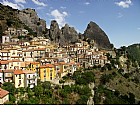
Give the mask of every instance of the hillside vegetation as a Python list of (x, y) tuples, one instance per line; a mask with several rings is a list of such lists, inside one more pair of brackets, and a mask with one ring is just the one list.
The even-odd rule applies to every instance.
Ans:
[(126, 49), (126, 50), (128, 53), (129, 59), (133, 60), (131, 61), (136, 61), (134, 60), (138, 61), (139, 64), (140, 62), (140, 44), (135, 44), (128, 46)]
[(18, 28), (23, 28), (28, 30), (30, 34), (34, 35), (34, 34), (33, 30), (29, 27), (27, 26), (23, 23), (21, 21), (18, 17), (19, 10), (11, 8), (12, 7), (2, 5), (1, 3), (0, 5), (0, 38), (1, 40), (1, 35), (2, 37), (4, 31), (9, 27), (13, 27), (17, 29)]

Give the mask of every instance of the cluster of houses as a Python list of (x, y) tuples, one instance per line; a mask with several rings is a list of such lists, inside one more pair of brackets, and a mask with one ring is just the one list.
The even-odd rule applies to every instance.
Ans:
[[(43, 37), (34, 37), (31, 41), (21, 40), (16, 37), (11, 37), (11, 34), (15, 34), (18, 32), (14, 29), (8, 29), (7, 31), (8, 35), (6, 35), (2, 36), (2, 41), (0, 53), (0, 84), (3, 84), (5, 82), (13, 82), (16, 88), (24, 87), (28, 87), (32, 88), (37, 85), (37, 79), (40, 79), (42, 82), (47, 81), (55, 82), (55, 81), (60, 79), (64, 76), (69, 73), (72, 74), (78, 69), (81, 67), (92, 67), (95, 65), (99, 65), (103, 66), (107, 63), (110, 63), (107, 59), (106, 54), (109, 53), (105, 50), (99, 50), (96, 46), (96, 45), (91, 46), (85, 41), (80, 41), (80, 42), (73, 45), (64, 46), (60, 46), (56, 44), (52, 44), (50, 40)], [(1, 100), (2, 96), (1, 92), (4, 92), (1, 88), (0, 93), (0, 98)], [(25, 30), (25, 34), (27, 33)]]

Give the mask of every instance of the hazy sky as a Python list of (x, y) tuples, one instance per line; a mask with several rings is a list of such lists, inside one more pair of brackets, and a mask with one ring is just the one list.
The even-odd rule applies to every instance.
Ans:
[(40, 17), (46, 20), (47, 26), (48, 28), (52, 19), (56, 19), (61, 27), (67, 22), (70, 26), (74, 26), (77, 30), (78, 31), (83, 33), (86, 28), (88, 23), (92, 21), (96, 22), (106, 33), (109, 37), (110, 40), (117, 48), (123, 45), (127, 45), (135, 43), (140, 43), (140, 0), (0, 0), (0, 2), (4, 4), (4, 5), (8, 5), (14, 8), (19, 9), (28, 8), (32, 8), (36, 9), (37, 12)]

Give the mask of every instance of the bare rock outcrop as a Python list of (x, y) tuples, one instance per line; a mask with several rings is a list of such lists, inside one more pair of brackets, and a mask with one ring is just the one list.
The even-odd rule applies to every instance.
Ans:
[(51, 41), (58, 43), (60, 41), (61, 31), (59, 28), (59, 26), (57, 22), (58, 21), (52, 20), (51, 23), (50, 27), (49, 34)]
[(36, 31), (38, 35), (41, 35), (44, 30), (45, 32), (46, 26), (46, 21), (42, 19), (39, 18), (35, 10), (34, 9), (26, 8), (28, 9), (24, 9), (20, 11), (19, 10), (18, 17), (21, 21), (23, 23), (27, 26), (31, 28), (35, 33)]
[(108, 37), (104, 31), (94, 22), (91, 21), (88, 25), (83, 35), (84, 35), (84, 38), (87, 39), (93, 40), (97, 43), (99, 47), (108, 49), (112, 46), (110, 46), (110, 42)]
[(71, 27), (67, 24), (66, 23), (64, 27), (62, 27), (61, 31), (62, 35), (60, 41), (61, 43), (66, 42), (69, 44), (72, 44), (78, 41), (79, 37), (79, 36), (77, 32), (74, 27)]

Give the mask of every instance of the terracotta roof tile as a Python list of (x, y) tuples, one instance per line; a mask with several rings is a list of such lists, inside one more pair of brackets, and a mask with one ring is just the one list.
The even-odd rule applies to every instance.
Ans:
[(66, 63), (64, 62), (58, 62), (62, 65), (66, 65)]
[(0, 52), (3, 53), (10, 53), (9, 50), (1, 50)]
[(38, 62), (30, 62), (30, 63), (35, 65), (36, 64), (41, 64)]
[(34, 74), (36, 72), (28, 70), (23, 70), (23, 73), (28, 74)]
[(50, 64), (48, 64), (40, 66), (40, 68), (54, 68), (54, 65)]
[(9, 92), (1, 88), (0, 89), (0, 98), (2, 98), (6, 96), (8, 93), (9, 95)]
[(5, 64), (9, 64), (9, 62), (7, 61), (0, 61), (0, 64), (4, 65)]
[(23, 71), (21, 70), (15, 70), (14, 73), (16, 75), (23, 74)]

